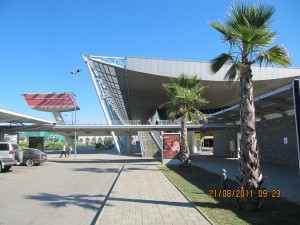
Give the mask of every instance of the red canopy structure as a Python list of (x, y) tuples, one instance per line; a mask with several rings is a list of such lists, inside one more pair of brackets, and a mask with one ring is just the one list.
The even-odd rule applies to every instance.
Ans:
[(76, 105), (76, 110), (80, 109), (78, 105), (76, 104), (74, 96), (72, 93), (22, 93), (30, 108), (41, 111), (54, 112), (61, 112), (74, 111)]

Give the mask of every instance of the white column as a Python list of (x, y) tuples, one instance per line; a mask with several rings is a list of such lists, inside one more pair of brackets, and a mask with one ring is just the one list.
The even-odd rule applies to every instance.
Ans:
[(197, 149), (195, 145), (195, 140), (194, 133), (193, 131), (189, 131), (189, 142), (190, 152), (193, 153), (197, 153)]
[(130, 135), (128, 136), (127, 137), (127, 153), (131, 153), (132, 152), (131, 139), (131, 135)]

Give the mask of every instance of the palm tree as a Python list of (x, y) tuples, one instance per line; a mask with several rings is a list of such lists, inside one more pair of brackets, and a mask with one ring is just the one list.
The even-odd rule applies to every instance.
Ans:
[[(266, 65), (275, 63), (287, 67), (291, 62), (287, 49), (282, 45), (277, 45), (270, 47), (276, 36), (277, 32), (271, 30), (270, 26), (273, 19), (275, 8), (267, 3), (259, 4), (248, 4), (244, 2), (239, 2), (231, 6), (231, 10), (223, 22), (219, 21), (209, 23), (212, 27), (221, 33), (224, 42), (228, 42), (230, 46), (229, 53), (224, 53), (211, 60), (211, 69), (213, 73), (218, 72), (223, 65), (227, 63), (232, 63), (224, 78), (225, 80), (234, 81), (239, 79), (240, 83), (240, 92), (241, 96), (240, 105), (241, 137), (240, 146), (241, 144), (240, 155), (240, 176), (238, 179), (241, 189), (250, 190), (255, 194), (261, 188), (262, 180), (262, 174), (259, 161), (259, 149), (257, 143), (255, 123), (255, 109), (253, 99), (253, 86), (251, 65), (258, 63), (261, 65), (265, 63)], [(239, 198), (239, 205), (248, 209), (260, 206), (258, 203), (259, 199), (247, 198)]]
[(188, 144), (187, 135), (187, 122), (190, 121), (194, 123), (194, 124), (198, 124), (198, 122), (201, 117), (206, 121), (206, 115), (197, 109), (202, 105), (208, 103), (205, 99), (201, 97), (205, 91), (207, 87), (201, 87), (199, 82), (201, 81), (195, 76), (188, 78), (185, 74), (181, 74), (178, 78), (170, 78), (171, 83), (163, 84), (163, 87), (167, 93), (167, 94), (171, 101), (165, 103), (160, 106), (160, 108), (167, 108), (166, 112), (168, 116), (172, 121), (179, 117), (181, 118), (181, 146), (180, 150), (182, 163), (185, 163), (189, 158), (190, 152)]

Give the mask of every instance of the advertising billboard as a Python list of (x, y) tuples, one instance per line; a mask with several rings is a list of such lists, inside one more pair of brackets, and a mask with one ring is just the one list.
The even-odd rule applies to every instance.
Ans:
[[(75, 99), (72, 93), (25, 93), (21, 94), (23, 95), (29, 106), (31, 108), (42, 111), (55, 112), (53, 111), (59, 112), (74, 111), (75, 109)], [(76, 110), (80, 110), (77, 104), (76, 105)]]
[(180, 133), (164, 133), (163, 136), (163, 159), (172, 159), (177, 157), (177, 156), (180, 152)]

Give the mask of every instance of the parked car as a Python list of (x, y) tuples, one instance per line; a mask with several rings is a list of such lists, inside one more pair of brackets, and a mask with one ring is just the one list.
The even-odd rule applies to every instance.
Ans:
[(38, 149), (33, 148), (29, 148), (27, 149), (23, 149), (24, 157), (23, 155), (23, 160), (22, 164), (28, 166), (39, 165), (44, 162), (47, 161), (47, 154)]
[(7, 171), (13, 166), (21, 163), (23, 159), (23, 152), (19, 145), (15, 143), (5, 142), (0, 142), (0, 172), (5, 171)]

